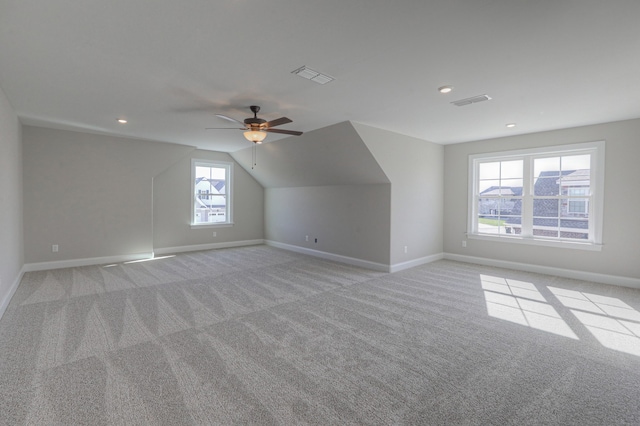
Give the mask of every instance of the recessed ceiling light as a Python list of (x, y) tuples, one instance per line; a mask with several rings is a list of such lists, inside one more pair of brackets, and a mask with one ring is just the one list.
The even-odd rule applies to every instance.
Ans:
[(125, 119), (121, 119), (123, 118), (117, 120), (117, 122), (121, 124), (126, 124), (127, 122), (127, 120)]
[(453, 86), (442, 86), (438, 88), (438, 90), (439, 92), (445, 94), (449, 93), (453, 90)]
[(507, 124), (506, 125), (507, 128), (512, 128), (516, 127), (516, 123), (509, 123)]

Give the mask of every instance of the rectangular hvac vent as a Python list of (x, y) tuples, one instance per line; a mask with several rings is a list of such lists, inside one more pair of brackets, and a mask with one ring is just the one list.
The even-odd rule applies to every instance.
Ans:
[(463, 106), (479, 102), (491, 100), (492, 98), (485, 94), (481, 95), (480, 95), (460, 100), (452, 102), (451, 103), (457, 106)]
[(319, 84), (325, 84), (332, 81), (334, 78), (311, 69), (306, 67), (307, 66), (303, 66), (291, 72), (292, 73), (304, 78), (315, 82)]

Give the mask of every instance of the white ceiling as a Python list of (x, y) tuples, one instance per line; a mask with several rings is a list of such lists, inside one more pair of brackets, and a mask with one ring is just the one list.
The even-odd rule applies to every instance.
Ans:
[[(218, 112), (241, 120), (251, 115), (248, 105), (261, 105), (261, 116), (269, 120), (287, 115), (294, 122), (280, 127), (306, 132), (348, 120), (443, 144), (640, 117), (640, 1), (636, 0), (269, 0), (0, 0), (0, 85), (24, 124), (78, 130), (192, 145), (210, 150), (231, 151), (248, 147), (239, 130), (204, 130), (233, 124), (215, 117)], [(336, 78), (323, 86), (290, 73), (303, 64)], [(458, 108), (449, 102), (481, 94), (492, 96), (493, 100)], [(437, 92), (437, 88), (448, 83), (456, 89), (446, 96)], [(125, 126), (115, 123), (120, 116), (130, 120)], [(513, 130), (504, 126), (512, 121), (518, 124)], [(283, 136), (272, 134), (266, 140), (275, 140)]]

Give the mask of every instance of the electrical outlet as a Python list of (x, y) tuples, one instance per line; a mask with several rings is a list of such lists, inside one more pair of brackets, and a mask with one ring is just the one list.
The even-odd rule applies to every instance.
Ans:
[(318, 241), (317, 237), (316, 239), (315, 237), (315, 243), (319, 242)]
[(309, 242), (307, 241), (309, 241), (309, 237), (307, 234), (305, 237), (305, 241)]
[(213, 231), (212, 236), (215, 237), (217, 236), (217, 232), (215, 231)]
[(52, 245), (52, 252), (58, 252), (59, 250), (59, 246), (57, 244), (53, 244), (55, 245)]
[(467, 247), (467, 242), (468, 241), (464, 240), (462, 242), (462, 247), (465, 248)]
[(408, 252), (408, 246), (404, 246), (404, 253), (407, 254)]

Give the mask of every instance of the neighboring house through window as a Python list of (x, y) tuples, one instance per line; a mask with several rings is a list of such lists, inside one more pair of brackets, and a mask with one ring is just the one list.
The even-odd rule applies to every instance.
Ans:
[(599, 249), (601, 242), (604, 178), (604, 142), (589, 143), (515, 151), (473, 155), (469, 159), (469, 210), (468, 237), (473, 238), (499, 238), (503, 241), (595, 249)]
[(191, 191), (193, 199), (191, 204), (192, 214), (192, 226), (210, 226), (229, 225), (233, 223), (232, 218), (232, 201), (231, 197), (232, 163), (216, 162), (194, 159), (192, 162), (192, 168)]

